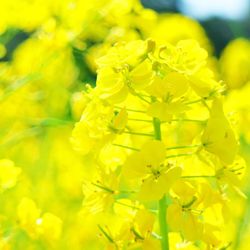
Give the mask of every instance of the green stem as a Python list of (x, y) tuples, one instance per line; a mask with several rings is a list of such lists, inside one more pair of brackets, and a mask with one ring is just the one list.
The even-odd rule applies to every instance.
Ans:
[(168, 226), (166, 218), (167, 207), (166, 200), (166, 195), (164, 195), (162, 199), (159, 202), (159, 223), (161, 235), (161, 244), (162, 250), (169, 250), (168, 230)]
[(93, 183), (91, 184), (101, 189), (106, 191), (107, 192), (114, 194), (115, 192), (115, 191), (107, 187), (105, 187), (95, 183)]
[(178, 119), (173, 119), (169, 121), (172, 122), (191, 122), (205, 124), (206, 122), (206, 120), (202, 120), (190, 119), (184, 119), (180, 118)]
[(120, 205), (128, 207), (134, 209), (138, 210), (141, 208), (139, 207), (133, 206), (126, 204), (123, 203), (116, 200), (115, 203), (120, 204)]
[(132, 118), (128, 118), (129, 121), (134, 121), (139, 122), (137, 121), (142, 122), (152, 123), (152, 120), (140, 119)]
[(185, 103), (185, 105), (188, 105), (198, 103), (203, 101), (204, 99), (205, 98), (202, 98), (198, 99), (191, 101)]
[[(206, 122), (206, 120), (202, 120), (190, 119), (178, 118), (180, 119), (174, 119), (167, 121), (161, 122), (164, 123), (179, 122), (192, 122), (196, 123), (205, 124)], [(145, 122), (150, 123), (153, 121), (151, 120), (144, 119), (128, 118), (129, 121), (134, 121)]]
[(115, 244), (115, 242), (111, 236), (110, 236), (108, 232), (105, 231), (101, 225), (98, 225), (98, 227), (99, 229), (108, 240), (109, 242)]
[(48, 118), (36, 119), (28, 119), (27, 122), (29, 125), (34, 126), (38, 126), (51, 127), (65, 125), (72, 125), (74, 124), (73, 120), (66, 120), (50, 117), (46, 117)]
[(202, 100), (202, 104), (206, 107), (209, 112), (211, 111), (209, 106), (208, 105), (205, 100)]
[(182, 149), (189, 148), (193, 148), (202, 146), (202, 144), (198, 144), (194, 145), (185, 145), (181, 146), (183, 145), (179, 146), (167, 147), (166, 150)]
[(159, 119), (157, 118), (153, 118), (154, 134), (156, 140), (161, 140), (161, 123)]
[(128, 134), (142, 136), (146, 136), (151, 137), (154, 135), (152, 134), (145, 133), (135, 132), (129, 131), (125, 131), (122, 133)]
[(193, 153), (185, 153), (187, 154), (184, 153), (182, 154), (170, 155), (166, 156), (166, 159), (173, 158), (182, 157), (194, 155)]
[(134, 151), (139, 151), (139, 149), (132, 147), (124, 145), (114, 143), (111, 145), (115, 146), (127, 149)]
[(217, 177), (213, 175), (209, 176), (211, 175), (198, 175), (200, 176), (196, 175), (198, 176), (183, 176), (180, 178), (215, 178)]
[[(158, 213), (159, 224), (161, 236), (161, 246), (162, 250), (169, 250), (168, 230), (168, 227), (166, 217), (167, 206), (166, 201), (166, 196), (164, 193), (164, 196), (160, 199), (158, 204), (159, 208)], [(157, 140), (161, 140), (161, 123), (159, 119), (155, 118), (153, 118), (153, 123), (155, 135), (155, 139)]]
[(140, 98), (140, 99), (148, 104), (151, 104), (151, 102), (146, 99), (138, 93), (136, 92), (135, 91), (135, 95)]
[[(127, 108), (126, 107), (126, 111), (128, 111), (138, 113), (144, 113), (145, 115), (146, 111), (141, 110), (138, 110)], [(114, 107), (118, 109), (124, 109), (122, 107), (116, 106)]]
[(11, 95), (16, 91), (18, 90), (29, 83), (30, 83), (35, 80), (37, 80), (41, 77), (38, 73), (34, 73), (34, 74), (27, 75), (27, 76), (17, 80), (11, 85), (7, 87), (4, 91), (4, 92), (0, 97), (0, 103), (4, 101)]
[(6, 141), (4, 142), (0, 145), (0, 150), (5, 150), (5, 149), (9, 150), (11, 146), (16, 145), (21, 141), (22, 141), (27, 138), (35, 136), (41, 134), (43, 131), (41, 127), (32, 127), (34, 128), (29, 128), (19, 132), (15, 134)]

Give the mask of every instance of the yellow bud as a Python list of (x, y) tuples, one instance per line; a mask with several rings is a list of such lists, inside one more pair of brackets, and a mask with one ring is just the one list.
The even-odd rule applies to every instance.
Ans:
[(20, 175), (21, 171), (21, 168), (15, 167), (13, 162), (10, 160), (6, 159), (2, 159), (1, 161), (0, 159), (0, 186), (2, 190), (11, 188), (15, 186), (19, 175)]
[(50, 241), (58, 240), (60, 237), (62, 229), (62, 220), (58, 217), (51, 213), (45, 213), (42, 217), (37, 220), (38, 232), (41, 235), (47, 240)]

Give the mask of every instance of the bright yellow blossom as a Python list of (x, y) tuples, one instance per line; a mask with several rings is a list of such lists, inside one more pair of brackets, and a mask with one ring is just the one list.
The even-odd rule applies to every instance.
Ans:
[(7, 159), (1, 159), (0, 162), (0, 186), (2, 190), (8, 189), (14, 187), (16, 184), (18, 180), (18, 178), (21, 173), (21, 168), (15, 166), (13, 162), (11, 160)]
[(139, 192), (138, 197), (143, 200), (157, 200), (161, 198), (164, 194), (168, 192), (174, 182), (180, 177), (181, 173), (181, 168), (168, 166), (168, 164), (164, 163), (166, 154), (165, 147), (163, 143), (158, 141), (149, 141), (143, 145), (140, 152), (137, 152), (128, 157), (123, 167), (123, 172), (127, 178), (137, 178), (142, 181), (141, 188)]
[(220, 99), (215, 99), (212, 106), (209, 119), (206, 127), (204, 132), (202, 136), (202, 142), (206, 150), (217, 155), (222, 161), (228, 164), (232, 163), (234, 159), (237, 152), (238, 144), (233, 131), (223, 112), (222, 104)]

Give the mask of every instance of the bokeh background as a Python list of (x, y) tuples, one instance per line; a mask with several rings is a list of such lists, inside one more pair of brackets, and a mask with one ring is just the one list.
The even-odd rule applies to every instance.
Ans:
[(171, 12), (180, 13), (186, 15), (195, 19), (199, 21), (206, 31), (215, 48), (215, 52), (217, 56), (219, 56), (224, 47), (232, 40), (239, 37), (243, 37), (250, 38), (250, 1), (246, 0), (238, 0), (240, 1), (232, 0), (223, 0), (219, 1), (213, 0), (209, 1), (207, 0), (203, 1), (189, 0), (142, 0), (142, 2), (145, 7), (152, 8), (159, 12)]
[[(0, 0), (0, 159), (10, 159), (0, 162), (0, 244), (0, 249), (8, 250), (35, 249), (88, 249), (103, 249), (96, 237), (96, 228), (94, 222), (81, 213), (83, 197), (82, 186), (83, 179), (91, 173), (91, 159), (86, 160), (73, 150), (70, 140), (74, 123), (80, 119), (81, 112), (86, 102), (80, 92), (86, 89), (86, 82), (94, 87), (96, 79), (96, 68), (95, 59), (104, 54), (110, 46), (121, 40), (145, 39), (149, 37), (161, 38), (173, 43), (182, 38), (195, 38), (208, 50), (211, 66), (218, 79), (222, 79), (227, 84), (226, 97), (226, 111), (236, 111), (231, 120), (237, 124), (237, 130), (241, 143), (241, 154), (250, 163), (250, 40), (250, 0), (141, 0), (141, 5), (138, 1), (106, 0)], [(231, 234), (234, 238), (234, 243), (228, 245), (228, 249), (248, 250), (250, 243), (250, 185), (249, 170), (247, 170), (241, 187), (248, 199), (236, 198), (234, 210), (235, 216)], [(39, 227), (34, 229), (34, 220)]]

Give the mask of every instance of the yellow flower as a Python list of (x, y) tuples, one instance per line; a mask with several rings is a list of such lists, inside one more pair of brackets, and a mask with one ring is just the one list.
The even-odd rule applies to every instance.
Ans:
[(189, 77), (190, 85), (197, 94), (202, 97), (208, 97), (214, 93), (218, 89), (222, 88), (214, 79), (214, 74), (210, 69), (206, 68), (201, 68), (201, 69), (191, 76)]
[(37, 219), (36, 223), (37, 225), (37, 229), (38, 233), (48, 241), (53, 243), (53, 241), (57, 240), (60, 238), (62, 229), (62, 220), (58, 217), (51, 213), (45, 213), (41, 218)]
[(153, 78), (152, 63), (147, 59), (140, 63), (128, 74), (127, 78), (129, 86), (136, 90), (142, 90), (150, 84)]
[(84, 155), (88, 154), (94, 147), (98, 152), (106, 143), (111, 141), (115, 138), (116, 134), (122, 133), (125, 128), (127, 121), (127, 114), (126, 109), (121, 109), (120, 112), (115, 112), (113, 107), (108, 105), (102, 101), (98, 99), (93, 99), (87, 106), (83, 112), (81, 118), (79, 122), (75, 124), (75, 127), (72, 133), (71, 141), (75, 149), (80, 152)]
[(204, 66), (206, 65), (206, 60), (208, 55), (206, 51), (200, 47), (197, 41), (193, 40), (182, 40), (178, 42), (176, 46), (172, 46), (168, 45), (164, 50), (164, 46), (161, 50), (161, 54), (160, 55), (162, 59), (166, 60), (167, 65), (172, 69), (180, 73), (183, 73), (188, 75), (192, 75)]
[(139, 192), (138, 197), (143, 200), (159, 200), (164, 194), (168, 192), (172, 185), (181, 175), (181, 167), (170, 167), (164, 163), (166, 154), (165, 146), (162, 142), (153, 140), (145, 143), (142, 147), (140, 152), (136, 152), (128, 157), (123, 167), (123, 171), (124, 175), (128, 178), (137, 179), (141, 180), (141, 187)]
[(126, 85), (124, 83), (124, 77), (122, 73), (123, 72), (115, 72), (115, 70), (109, 67), (105, 67), (98, 70), (97, 83), (96, 82), (98, 91), (100, 91), (100, 98), (107, 99), (108, 99), (112, 102), (122, 102), (128, 93), (128, 89)]
[[(224, 214), (218, 212), (225, 208), (225, 200), (222, 194), (219, 193), (218, 190), (212, 188), (208, 183), (203, 180), (198, 183), (193, 181), (194, 186), (191, 182), (180, 180), (174, 184), (172, 188), (174, 201), (168, 208), (167, 215), (167, 219), (170, 226), (171, 230), (182, 233), (185, 239), (191, 241), (201, 240), (209, 245), (219, 246), (221, 242), (218, 237), (218, 233), (220, 229), (217, 222), (213, 226), (213, 222), (210, 217), (208, 217), (209, 214), (216, 216), (217, 220), (224, 220)], [(224, 212), (227, 210), (223, 210)]]
[(41, 211), (37, 206), (33, 200), (25, 197), (21, 201), (18, 206), (17, 211), (18, 219), (21, 227), (26, 230), (28, 234), (32, 237), (36, 237), (36, 238), (40, 236), (45, 238), (46, 241), (52, 242), (60, 237), (61, 232), (62, 228), (62, 222), (60, 218), (51, 213), (44, 213), (41, 217)]
[(216, 171), (215, 175), (221, 185), (226, 184), (231, 188), (232, 188), (242, 197), (246, 199), (247, 199), (247, 196), (240, 190), (240, 186), (242, 182), (242, 176), (246, 169), (246, 164), (245, 160), (241, 157), (237, 156), (233, 163), (229, 165), (226, 165), (218, 163), (216, 165)]
[(152, 30), (151, 37), (157, 40), (160, 40), (163, 44), (168, 42), (174, 45), (178, 43), (180, 40), (189, 39), (193, 39), (199, 42), (202, 47), (211, 52), (211, 45), (209, 40), (204, 29), (197, 21), (185, 16), (178, 14), (172, 14), (168, 13), (166, 14), (160, 15), (159, 20), (155, 28)]
[(222, 162), (228, 164), (232, 163), (236, 155), (238, 147), (238, 143), (236, 139), (233, 131), (231, 127), (224, 114), (221, 100), (216, 98), (213, 102), (212, 107), (210, 113), (210, 117), (207, 123), (206, 127), (204, 131), (201, 139), (205, 149), (209, 152), (214, 154), (218, 156)]
[(163, 102), (156, 102), (150, 105), (147, 112), (150, 116), (158, 118), (162, 121), (170, 121), (173, 117), (173, 115), (176, 115), (181, 114), (188, 110), (188, 107), (183, 102), (178, 100), (178, 101), (171, 102), (167, 103)]
[(33, 238), (36, 234), (37, 219), (39, 219), (41, 211), (40, 210), (37, 206), (33, 200), (25, 197), (25, 198), (22, 199), (17, 208), (17, 214), (20, 225), (23, 229), (24, 228)]
[(118, 133), (122, 133), (125, 128), (127, 124), (128, 116), (126, 109), (127, 108), (124, 108), (119, 111), (121, 112), (117, 112), (113, 118), (111, 122), (110, 127), (112, 129), (116, 132)]
[(226, 84), (227, 84), (230, 89), (240, 88), (246, 84), (250, 81), (250, 60), (249, 56), (250, 50), (250, 41), (246, 39), (242, 38), (238, 38), (229, 43), (224, 50), (220, 59), (220, 63), (222, 74)]
[(160, 243), (158, 240), (153, 238), (152, 233), (155, 220), (155, 216), (151, 213), (145, 209), (141, 209), (139, 210), (138, 210), (135, 216), (133, 225), (131, 230), (134, 235), (134, 240), (136, 244), (137, 247), (141, 246), (141, 249), (146, 250), (154, 249), (155, 250), (161, 250)]
[(1, 159), (0, 162), (0, 186), (2, 190), (8, 189), (13, 187), (15, 186), (19, 176), (21, 173), (21, 168), (15, 166), (13, 162), (11, 160), (7, 159)]
[(84, 183), (82, 187), (82, 190), (84, 195), (83, 208), (83, 212), (85, 212), (93, 214), (109, 211), (112, 206), (114, 202), (114, 195), (117, 194), (118, 184), (118, 178), (115, 174), (114, 172), (110, 171), (111, 172), (106, 172), (102, 169), (99, 170), (96, 177), (91, 181), (87, 181), (89, 180), (84, 181)]
[(178, 72), (171, 72), (162, 77), (156, 75), (155, 78), (154, 76), (151, 86), (150, 84), (146, 90), (146, 91), (153, 96), (160, 98), (164, 100), (171, 98), (172, 99), (180, 97), (186, 93), (188, 89), (188, 80), (185, 76), (185, 75), (177, 73)]
[(146, 58), (147, 52), (146, 42), (138, 40), (129, 43), (125, 45), (123, 44), (117, 44), (117, 46), (110, 49), (108, 53), (97, 61), (98, 65), (97, 88), (96, 88), (99, 93), (100, 98), (105, 99), (112, 103), (118, 103), (124, 101), (128, 95), (129, 91), (142, 90), (151, 83), (153, 75), (152, 65), (150, 61)]
[(203, 231), (203, 226), (201, 222), (199, 221), (198, 216), (194, 215), (187, 207), (187, 209), (180, 205), (176, 203), (169, 205), (167, 212), (167, 220), (172, 230), (175, 231), (183, 233), (184, 237), (188, 240), (193, 241), (201, 239)]

